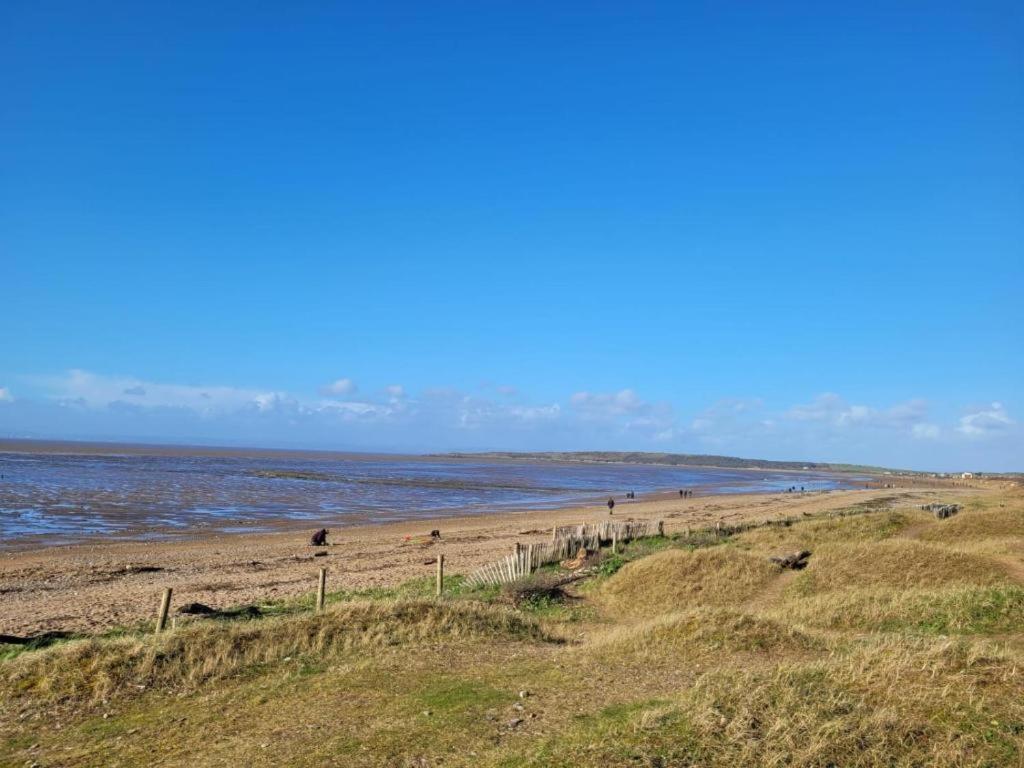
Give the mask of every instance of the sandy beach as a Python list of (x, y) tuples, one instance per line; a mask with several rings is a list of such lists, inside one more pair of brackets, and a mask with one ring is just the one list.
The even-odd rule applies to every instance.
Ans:
[[(552, 526), (607, 520), (608, 512), (602, 505), (554, 510), (526, 511), (338, 528), (320, 558), (309, 544), (310, 529), (265, 534), (203, 535), (188, 540), (91, 542), (0, 553), (0, 634), (31, 635), (47, 631), (98, 632), (152, 617), (163, 587), (173, 587), (175, 605), (196, 600), (218, 608), (301, 595), (313, 591), (318, 567), (328, 567), (331, 590), (393, 585), (434, 572), (430, 562), (443, 551), (450, 573), (465, 573), (508, 552), (517, 541), (524, 543), (546, 541)], [(903, 506), (950, 498), (977, 490), (925, 482), (908, 487), (798, 494), (734, 494), (679, 499), (662, 495), (621, 503), (615, 509), (615, 519), (664, 519), (667, 534), (698, 526), (824, 513), (867, 503)], [(442, 531), (441, 542), (431, 542), (428, 534), (433, 528)]]

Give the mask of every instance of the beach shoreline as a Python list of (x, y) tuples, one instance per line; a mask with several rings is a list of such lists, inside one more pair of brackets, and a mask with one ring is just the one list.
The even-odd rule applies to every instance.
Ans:
[(96, 541), (170, 541), (192, 539), (195, 535), (269, 533), (319, 527), (347, 528), (369, 524), (516, 512), (525, 509), (566, 509), (603, 503), (610, 495), (621, 501), (631, 491), (645, 499), (670, 498), (682, 487), (694, 495), (775, 492), (788, 488), (818, 490), (860, 487), (873, 480), (869, 475), (832, 472), (604, 462), (600, 465), (542, 459), (467, 458), (217, 449), (214, 455), (192, 447), (108, 444), (0, 441), (0, 552)]
[[(385, 587), (432, 574), (432, 559), (444, 552), (450, 574), (467, 573), (510, 552), (516, 542), (527, 544), (549, 540), (552, 526), (608, 520), (608, 508), (598, 504), (555, 509), (505, 511), (463, 516), (432, 517), (338, 528), (329, 538), (330, 546), (319, 550), (308, 545), (312, 527), (290, 526), (288, 530), (252, 534), (200, 532), (189, 538), (173, 540), (97, 540), (0, 552), (0, 634), (31, 635), (49, 631), (98, 632), (151, 618), (163, 588), (172, 587), (176, 606), (193, 600), (220, 608), (303, 595), (312, 592), (319, 567), (329, 568), (329, 590)], [(748, 493), (699, 496), (683, 499), (667, 494), (617, 504), (614, 519), (662, 519), (668, 535), (693, 527), (825, 514), (866, 504), (914, 505), (979, 491), (947, 485), (909, 484), (905, 487), (796, 493)], [(428, 535), (433, 528), (442, 531), (438, 542)]]

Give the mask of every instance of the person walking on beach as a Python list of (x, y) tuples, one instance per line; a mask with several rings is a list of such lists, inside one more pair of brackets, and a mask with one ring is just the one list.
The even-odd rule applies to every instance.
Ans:
[(613, 514), (613, 510), (615, 505), (615, 500), (611, 497), (608, 498), (607, 504), (609, 512), (609, 514)]

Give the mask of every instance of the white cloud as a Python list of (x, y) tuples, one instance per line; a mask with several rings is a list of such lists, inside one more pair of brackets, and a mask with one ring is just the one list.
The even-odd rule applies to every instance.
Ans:
[(574, 393), (570, 399), (570, 404), (585, 417), (598, 418), (614, 417), (639, 411), (645, 405), (632, 389), (624, 389), (613, 393), (593, 393), (586, 391)]
[(794, 405), (783, 415), (790, 420), (800, 422), (819, 422), (841, 428), (861, 426), (910, 430), (926, 420), (928, 408), (925, 400), (915, 399), (884, 408), (849, 403), (842, 397), (834, 393), (825, 393), (816, 397), (811, 403)]
[(304, 412), (312, 414), (320, 413), (337, 415), (346, 420), (360, 419), (369, 420), (388, 418), (396, 413), (396, 409), (388, 405), (367, 402), (324, 400), (313, 406), (307, 406)]
[(353, 394), (357, 391), (357, 386), (350, 378), (340, 378), (321, 388), (321, 393), (328, 396), (345, 396)]
[(1000, 433), (1012, 426), (1016, 423), (1009, 415), (1000, 402), (994, 402), (989, 405), (978, 408), (960, 418), (957, 431), (971, 438), (978, 438)]
[(800, 421), (820, 421), (832, 419), (834, 413), (841, 410), (843, 401), (839, 396), (833, 393), (826, 393), (816, 397), (812, 403), (792, 406), (785, 415), (789, 418)]
[(569, 401), (573, 415), (581, 422), (613, 428), (651, 438), (655, 435), (661, 435), (663, 441), (671, 434), (676, 422), (671, 405), (667, 403), (647, 401), (639, 397), (634, 390), (628, 388), (606, 394), (587, 391), (574, 392)]
[(557, 421), (562, 417), (562, 407), (556, 403), (541, 405), (510, 405), (475, 396), (448, 391), (432, 392), (434, 409), (432, 415), (453, 419), (461, 429), (479, 429), (490, 426), (496, 428), (516, 429), (529, 428)]
[(770, 432), (774, 424), (772, 420), (763, 418), (763, 402), (758, 398), (726, 398), (716, 402), (696, 415), (691, 421), (689, 427), (689, 435), (698, 440), (704, 445), (720, 451), (731, 447), (738, 451), (751, 450), (747, 446), (752, 439)]
[(106, 408), (118, 402), (140, 407), (157, 408), (185, 408), (204, 415), (215, 415), (247, 408), (265, 411), (278, 406), (289, 399), (285, 394), (271, 391), (223, 386), (200, 386), (146, 382), (133, 377), (100, 375), (76, 369), (59, 376), (42, 377), (41, 382), (54, 398), (65, 404), (91, 408)]
[(514, 418), (524, 421), (538, 421), (551, 420), (559, 418), (562, 412), (561, 406), (556, 403), (554, 404), (539, 406), (513, 406), (506, 409), (508, 414)]
[(660, 403), (647, 401), (639, 397), (635, 391), (629, 388), (610, 393), (594, 393), (587, 391), (577, 392), (570, 397), (570, 404), (575, 414), (584, 421), (617, 423), (627, 428), (639, 428), (652, 427), (660, 431), (672, 426), (674, 419), (671, 406), (667, 403)]
[[(560, 404), (504, 404), (464, 394), (453, 388), (440, 388), (428, 391), (421, 402), (410, 400), (403, 386), (396, 384), (385, 387), (379, 400), (326, 397), (318, 400), (306, 400), (278, 391), (215, 386), (198, 386), (158, 383), (125, 376), (108, 376), (73, 369), (65, 374), (39, 379), (51, 398), (66, 407), (116, 411), (125, 414), (171, 408), (186, 410), (205, 418), (250, 414), (257, 415), (275, 414), (305, 423), (318, 419), (321, 423), (394, 422), (429, 431), (436, 424), (442, 427), (475, 428), (500, 425), (520, 426), (557, 421), (563, 413)], [(342, 379), (325, 388), (333, 394), (352, 394), (356, 389), (350, 380)]]
[(835, 392), (820, 395), (807, 403), (770, 408), (757, 398), (722, 399), (680, 420), (669, 403), (646, 400), (631, 388), (608, 392), (580, 391), (564, 398), (540, 403), (493, 385), (488, 393), (469, 393), (447, 386), (411, 394), (397, 383), (356, 398), (351, 380), (330, 389), (349, 396), (306, 397), (272, 389), (166, 383), (73, 370), (57, 376), (24, 378), (44, 397), (44, 403), (20, 393), (16, 402), (8, 389), (0, 388), (6, 430), (32, 432), (44, 427), (53, 433), (181, 438), (208, 436), (212, 439), (343, 445), (355, 449), (473, 450), (483, 448), (532, 450), (559, 449), (658, 450), (715, 453), (755, 457), (861, 461), (907, 467), (948, 457), (967, 458), (993, 454), (992, 466), (1012, 465), (1020, 450), (1006, 451), (1007, 440), (1020, 442), (1020, 428), (1000, 402), (970, 408), (948, 423), (929, 417), (928, 403), (917, 398), (889, 405), (851, 403)]

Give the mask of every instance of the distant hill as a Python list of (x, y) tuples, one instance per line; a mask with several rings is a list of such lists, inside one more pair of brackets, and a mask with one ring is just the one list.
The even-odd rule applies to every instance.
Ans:
[(488, 458), (540, 460), (566, 462), (654, 464), (676, 466), (694, 466), (739, 469), (793, 470), (814, 470), (840, 472), (880, 472), (886, 469), (873, 466), (802, 461), (779, 461), (699, 454), (685, 454), (650, 452), (569, 451), (565, 452), (498, 452), (448, 453), (440, 455), (451, 458)]

